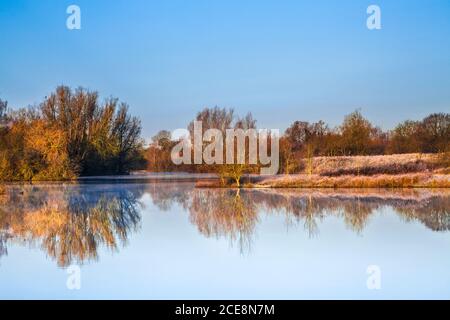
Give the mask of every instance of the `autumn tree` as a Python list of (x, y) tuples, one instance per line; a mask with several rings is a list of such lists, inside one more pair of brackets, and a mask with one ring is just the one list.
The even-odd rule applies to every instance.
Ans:
[(105, 131), (109, 129), (110, 123), (112, 120), (112, 107), (107, 103), (103, 109), (99, 109), (98, 102), (98, 96), (96, 92), (92, 92), (86, 91), (80, 88), (73, 92), (69, 87), (63, 86), (59, 86), (41, 105), (43, 119), (52, 126), (65, 132), (65, 138), (67, 142), (67, 151), (75, 169), (81, 173), (88, 171), (85, 166), (85, 162), (89, 154), (91, 143), (99, 143), (92, 138), (93, 131), (99, 134), (100, 130), (95, 130), (95, 126), (103, 116), (111, 116), (105, 124)]
[[(225, 143), (226, 130), (232, 128), (235, 117), (233, 109), (223, 108), (216, 106), (213, 108), (205, 108), (197, 113), (196, 117), (188, 125), (188, 130), (193, 148), (192, 152), (193, 152), (192, 156), (194, 159), (195, 149), (198, 145), (194, 143), (194, 139), (195, 131), (194, 133), (195, 122), (200, 122), (202, 125), (202, 130), (200, 133), (202, 139), (205, 132), (210, 129), (216, 129), (220, 131), (223, 139), (221, 142), (224, 147)], [(221, 164), (207, 164), (202, 162), (201, 164), (196, 164), (192, 166), (193, 171), (198, 172), (217, 172), (223, 169)], [(202, 141), (201, 149), (196, 152), (203, 152), (204, 148), (210, 143), (206, 141)], [(225, 150), (223, 150), (222, 159), (225, 159)], [(216, 156), (215, 151), (213, 151), (213, 156)], [(210, 141), (214, 143), (214, 138)]]
[[(27, 123), (23, 120), (19, 121), (12, 119), (12, 115), (8, 115), (8, 125), (0, 128), (1, 139), (0, 142), (0, 180), (27, 180), (31, 179), (32, 175), (30, 168), (30, 162), (33, 158), (33, 153), (25, 150), (25, 134), (28, 128)], [(23, 111), (15, 113), (14, 118), (22, 119)]]
[(420, 132), (420, 122), (407, 120), (401, 123), (394, 128), (390, 133), (390, 137), (388, 149), (389, 153), (412, 153), (421, 151)]
[(3, 124), (6, 120), (7, 105), (8, 105), (7, 101), (0, 99), (0, 123)]
[(152, 142), (146, 151), (147, 167), (148, 170), (156, 172), (173, 171), (176, 169), (171, 160), (171, 151), (176, 142), (171, 140), (171, 133), (166, 130), (162, 130), (152, 137)]
[[(248, 136), (245, 136), (243, 145), (239, 145), (241, 143), (236, 136), (231, 141), (234, 158), (232, 159), (233, 163), (229, 163), (227, 162), (219, 166), (217, 171), (223, 182), (226, 179), (231, 179), (239, 189), (241, 186), (241, 181), (244, 174), (254, 173), (258, 167), (257, 163), (252, 164), (250, 160), (251, 155), (250, 154), (251, 150), (250, 145), (252, 137)], [(247, 113), (243, 118), (237, 118), (234, 124), (234, 128), (236, 133), (240, 131), (245, 132), (250, 132), (251, 129), (256, 129), (256, 122), (251, 113)], [(243, 148), (244, 155), (243, 159), (239, 159), (238, 150), (239, 148)], [(226, 149), (231, 146), (225, 140)], [(256, 135), (254, 138), (256, 140)]]
[(5, 137), (7, 130), (7, 101), (2, 101), (4, 100), (0, 99), (0, 151), (4, 149), (4, 145), (3, 147)]
[(134, 168), (141, 159), (142, 140), (140, 139), (141, 125), (138, 119), (129, 115), (127, 105), (113, 98), (109, 99), (101, 106), (98, 102), (98, 94), (79, 88), (73, 92), (69, 87), (61, 86), (41, 104), (43, 119), (53, 127), (63, 131), (67, 144), (67, 151), (74, 170), (82, 175), (103, 174), (124, 174)]
[(152, 137), (152, 141), (154, 145), (165, 148), (165, 146), (170, 145), (171, 139), (171, 133), (167, 130), (162, 130)]
[(319, 121), (314, 123), (310, 123), (305, 121), (296, 121), (285, 131), (285, 136), (289, 141), (292, 146), (293, 151), (302, 153), (306, 152), (307, 147), (309, 148), (313, 147), (315, 153), (319, 153), (323, 151), (322, 150), (324, 138), (330, 131), (328, 127), (323, 121)]
[(7, 126), (7, 101), (0, 99), (0, 181), (5, 180), (11, 174), (11, 170), (10, 166), (11, 166), (10, 160), (11, 152), (8, 152), (8, 146), (9, 148), (8, 139), (8, 134), (9, 130)]
[[(250, 138), (247, 134), (244, 139), (244, 146), (240, 146), (244, 151), (244, 159), (238, 159), (237, 154), (239, 141), (234, 135), (230, 141), (233, 148), (233, 163), (227, 163), (226, 159), (227, 139), (227, 129), (235, 129), (235, 132), (241, 132), (245, 135), (249, 129), (256, 129), (256, 121), (250, 112), (243, 117), (235, 117), (233, 109), (215, 107), (213, 108), (206, 108), (199, 112), (193, 121), (189, 122), (188, 129), (195, 149), (194, 137), (195, 121), (201, 122), (202, 126), (201, 139), (205, 132), (210, 129), (217, 129), (221, 134), (222, 155), (223, 163), (210, 163), (202, 162), (201, 164), (193, 165), (195, 172), (213, 172), (218, 174), (223, 185), (232, 180), (239, 188), (241, 185), (241, 179), (244, 174), (254, 172), (258, 166), (258, 164), (250, 165), (249, 158), (249, 150)], [(215, 137), (210, 141), (203, 141), (198, 152), (203, 152), (211, 143), (215, 143)], [(214, 149), (211, 156), (216, 157), (216, 152)]]
[(423, 152), (439, 153), (442, 152), (450, 151), (450, 114), (446, 113), (435, 113), (428, 116), (422, 120), (420, 127), (421, 141), (421, 145)]
[(310, 126), (309, 122), (301, 121), (296, 121), (285, 131), (285, 136), (289, 143), (292, 147), (293, 151), (300, 151), (308, 140), (310, 138), (311, 134)]
[(0, 99), (0, 152), (5, 149), (5, 137), (8, 131), (8, 126), (7, 109), (7, 105), (8, 105), (7, 101), (2, 101), (4, 100)]
[(42, 180), (46, 180), (71, 179), (77, 177), (71, 167), (63, 131), (59, 129), (48, 127), (46, 123), (42, 120), (36, 120), (29, 127), (25, 135), (25, 149), (28, 154), (32, 154), (34, 156), (34, 160), (29, 164), (30, 168), (33, 172), (33, 179)]
[[(312, 158), (316, 155), (324, 154), (327, 150), (326, 140), (331, 131), (323, 121), (319, 121), (315, 123), (311, 123), (304, 121), (295, 121), (286, 131), (284, 136), (280, 142), (281, 144), (281, 161), (293, 168), (298, 168), (302, 166), (307, 168), (308, 172), (312, 172)], [(292, 152), (287, 149), (287, 145), (291, 146)], [(284, 171), (290, 171), (285, 168)]]
[(368, 153), (370, 143), (371, 139), (371, 133), (373, 128), (370, 122), (362, 116), (361, 112), (357, 110), (350, 114), (346, 116), (343, 123), (340, 128), (341, 132), (342, 140), (342, 147), (346, 155), (363, 155)]
[(202, 122), (202, 126), (203, 132), (209, 129), (217, 129), (221, 131), (225, 136), (226, 129), (232, 128), (232, 124), (235, 119), (234, 109), (220, 108), (217, 106), (213, 108), (204, 108), (202, 111), (198, 112), (194, 120), (189, 123), (188, 127), (191, 137), (195, 136), (194, 135), (194, 121), (198, 121)]
[(123, 103), (122, 102), (115, 116), (112, 129), (111, 139), (114, 145), (112, 157), (113, 159), (113, 173), (123, 174), (127, 173), (134, 168), (139, 166), (139, 163), (142, 162), (141, 155), (142, 155), (141, 151), (143, 146), (143, 142), (140, 137), (141, 131), (141, 124), (139, 119), (135, 117), (131, 117), (128, 112), (129, 106)]
[(285, 174), (289, 174), (295, 171), (298, 165), (297, 160), (296, 162), (295, 154), (293, 151), (292, 143), (291, 142), (287, 137), (284, 136), (280, 138), (279, 146), (280, 156), (280, 172), (284, 173)]
[[(188, 125), (188, 129), (192, 145), (195, 149), (194, 137), (195, 133), (194, 130), (195, 122), (201, 122), (202, 126), (202, 130), (200, 133), (202, 139), (205, 132), (210, 129), (216, 129), (220, 131), (223, 139), (221, 142), (224, 147), (225, 143), (226, 130), (232, 128), (235, 117), (233, 109), (223, 108), (217, 106), (213, 108), (205, 108), (197, 113), (196, 117)], [(200, 164), (196, 164), (192, 166), (192, 170), (196, 172), (221, 172), (223, 164), (207, 164), (203, 162)], [(204, 148), (210, 143), (206, 141), (202, 141), (201, 150), (196, 150), (199, 152), (203, 152)], [(225, 159), (225, 147), (223, 149), (222, 159)], [(195, 150), (191, 150), (193, 151), (192, 157), (194, 157)], [(216, 156), (214, 150), (212, 156)]]
[[(129, 115), (127, 104), (119, 103), (117, 99), (108, 99), (102, 106), (98, 102), (98, 96), (96, 92), (90, 92), (80, 88), (74, 91), (67, 87), (61, 86), (37, 107), (30, 107), (9, 113), (7, 126), (2, 126), (1, 131), (2, 138), (0, 142), (0, 180), (47, 180), (70, 179), (79, 175), (106, 174), (124, 174), (135, 168), (142, 159), (142, 142), (140, 136), (141, 127), (138, 119)], [(6, 102), (0, 101), (0, 118), (5, 122)]]
[(412, 121), (408, 120), (401, 123), (391, 131), (388, 150), (391, 153), (412, 153), (416, 152), (431, 153), (438, 153), (450, 151), (450, 114), (446, 113), (436, 113), (430, 115), (419, 121)]

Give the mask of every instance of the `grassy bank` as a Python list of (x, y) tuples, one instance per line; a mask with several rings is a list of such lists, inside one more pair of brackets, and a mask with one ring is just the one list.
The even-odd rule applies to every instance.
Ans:
[[(444, 174), (419, 173), (413, 174), (386, 175), (386, 174), (367, 176), (357, 176), (353, 175), (333, 176), (309, 175), (302, 174), (290, 175), (283, 175), (267, 177), (250, 178), (249, 181), (242, 184), (242, 188), (450, 188), (450, 175)], [(208, 188), (237, 187), (233, 184), (221, 185), (219, 181), (199, 181), (195, 186), (201, 188)]]
[[(243, 177), (242, 182), (243, 187), (253, 188), (450, 188), (450, 170), (448, 154), (417, 154), (384, 155), (380, 156), (352, 156), (330, 157), (315, 157), (303, 162), (308, 162), (298, 174), (269, 176), (271, 177), (257, 176)], [(217, 182), (203, 182), (198, 182), (197, 187), (224, 187)], [(236, 187), (230, 181), (225, 187)]]
[[(325, 157), (314, 157), (311, 161), (311, 172), (323, 176), (364, 175), (369, 176), (383, 174), (393, 175), (411, 173), (438, 172), (442, 173), (449, 167), (448, 158), (445, 162), (445, 154), (426, 154), (415, 153), (411, 154), (378, 155), (374, 156), (347, 156)], [(298, 173), (307, 173), (308, 165), (307, 160), (303, 160), (305, 170)]]
[(358, 176), (352, 175), (332, 176), (310, 175), (301, 175), (279, 176), (268, 178), (262, 178), (259, 182), (247, 184), (247, 187), (260, 187), (283, 188), (450, 188), (450, 175), (443, 174), (423, 173), (416, 173), (412, 174), (406, 174), (390, 175), (384, 174), (368, 176)]
[(423, 154), (415, 153), (409, 154), (366, 156), (316, 157), (312, 159), (312, 174), (301, 173), (297, 175), (283, 176), (277, 176), (270, 178), (263, 178), (249, 186), (279, 188), (283, 187), (320, 188), (442, 188), (450, 188), (450, 178), (448, 160), (445, 154)]

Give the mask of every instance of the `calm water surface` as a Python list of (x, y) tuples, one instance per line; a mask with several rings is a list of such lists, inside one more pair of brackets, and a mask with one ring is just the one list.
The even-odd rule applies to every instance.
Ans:
[[(413, 190), (399, 191), (377, 190), (241, 190), (195, 189), (193, 183), (155, 182), (149, 183), (83, 184), (79, 185), (61, 184), (8, 187), (6, 195), (0, 197), (0, 298), (59, 298), (64, 299), (97, 298), (194, 299), (296, 299), (335, 298), (339, 299), (450, 298), (450, 190)], [(67, 284), (69, 266), (79, 266), (81, 271), (81, 290), (68, 290)], [(380, 273), (380, 290), (369, 290), (367, 267), (377, 265)]]

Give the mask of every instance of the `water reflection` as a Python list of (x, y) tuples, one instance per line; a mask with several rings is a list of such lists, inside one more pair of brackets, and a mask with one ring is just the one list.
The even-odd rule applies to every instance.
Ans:
[(144, 195), (149, 195), (153, 204), (161, 211), (169, 211), (175, 204), (188, 213), (190, 221), (204, 237), (228, 238), (231, 244), (236, 244), (243, 254), (251, 250), (253, 237), (260, 218), (263, 214), (283, 216), (287, 226), (302, 225), (310, 237), (320, 237), (320, 221), (329, 216), (340, 218), (353, 232), (362, 233), (371, 216), (388, 206), (406, 222), (419, 221), (432, 231), (448, 231), (450, 227), (450, 190), (341, 190), (257, 189), (234, 190), (230, 189), (195, 189), (192, 183), (149, 183), (142, 184), (49, 185), (25, 186), (9, 186), (7, 194), (0, 199), (0, 256), (6, 255), (8, 243), (21, 243), (40, 247), (61, 266), (66, 266), (74, 262), (80, 263), (97, 259), (99, 246), (104, 246), (114, 251), (125, 245), (130, 234), (138, 230), (142, 216)]
[(343, 220), (348, 228), (357, 233), (362, 233), (371, 216), (385, 207), (390, 207), (406, 221), (419, 221), (433, 231), (448, 231), (450, 227), (450, 189), (431, 189), (421, 190), (417, 189), (397, 190), (356, 190), (344, 189), (339, 191), (324, 189), (313, 190), (301, 189), (198, 189), (192, 188), (184, 193), (185, 197), (176, 196), (180, 193), (179, 186), (174, 186), (167, 185), (162, 193), (160, 187), (151, 192), (152, 199), (165, 204), (160, 210), (170, 210), (171, 205), (177, 204), (188, 210), (191, 222), (196, 225), (199, 231), (207, 237), (229, 237), (231, 242), (238, 242), (242, 252), (250, 248), (252, 235), (258, 220), (259, 213), (264, 212), (271, 214), (283, 214), (288, 226), (302, 224), (310, 237), (319, 236), (319, 224), (325, 217), (334, 216)]
[(242, 192), (242, 190), (217, 190), (205, 189), (203, 190), (195, 190), (192, 192), (191, 203), (189, 207), (190, 217), (190, 221), (197, 226), (199, 232), (208, 237), (212, 236), (219, 237), (223, 236), (228, 237), (232, 243), (237, 242), (242, 253), (243, 252), (249, 250), (251, 246), (251, 237), (258, 219), (256, 203), (249, 192)]
[(74, 262), (82, 263), (87, 260), (96, 260), (98, 248), (102, 244), (114, 251), (121, 245), (125, 244), (129, 233), (136, 230), (140, 221), (140, 204), (138, 199), (142, 196), (143, 188), (110, 188), (106, 186), (95, 187), (71, 185), (67, 186), (48, 186), (12, 187), (3, 198), (0, 208), (0, 254), (7, 254), (6, 242), (11, 241), (39, 245), (48, 255), (56, 260), (59, 266), (67, 266)]

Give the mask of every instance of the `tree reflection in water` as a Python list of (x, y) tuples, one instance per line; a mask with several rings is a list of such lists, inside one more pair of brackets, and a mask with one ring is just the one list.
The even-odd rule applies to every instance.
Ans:
[(200, 232), (208, 237), (212, 236), (219, 237), (228, 236), (232, 244), (236, 240), (242, 253), (251, 247), (251, 237), (258, 219), (257, 214), (257, 207), (250, 194), (239, 189), (210, 189), (208, 190), (195, 190), (192, 194), (191, 204), (189, 208), (190, 216), (190, 221), (195, 224)]
[(188, 210), (190, 215), (190, 221), (197, 226), (198, 230), (207, 237), (228, 237), (231, 242), (238, 242), (242, 253), (249, 250), (251, 242), (260, 214), (265, 213), (273, 215), (278, 214), (284, 214), (288, 226), (302, 223), (306, 231), (310, 237), (319, 235), (319, 223), (326, 217), (334, 216), (342, 220), (349, 229), (357, 233), (362, 233), (372, 215), (385, 207), (389, 207), (406, 221), (419, 221), (433, 231), (450, 231), (450, 189), (409, 189), (405, 190), (363, 189), (343, 189), (339, 190), (319, 189), (204, 189), (197, 189), (190, 185), (185, 186), (166, 184), (151, 189), (150, 195), (155, 203), (164, 203), (164, 207), (158, 206), (163, 210), (170, 210), (172, 204), (177, 204)]
[(324, 218), (332, 216), (342, 219), (348, 228), (358, 233), (362, 233), (372, 215), (385, 207), (389, 207), (407, 222), (419, 221), (433, 231), (450, 231), (450, 190), (338, 190), (270, 189), (196, 189), (192, 183), (166, 183), (159, 182), (143, 184), (47, 185), (9, 187), (7, 195), (0, 198), (0, 256), (7, 254), (7, 243), (20, 242), (39, 246), (61, 266), (98, 259), (98, 249), (102, 245), (114, 250), (125, 244), (130, 234), (138, 229), (141, 219), (142, 196), (147, 193), (160, 211), (169, 211), (173, 205), (180, 205), (189, 215), (189, 221), (206, 237), (226, 238), (233, 244), (237, 244), (243, 254), (249, 252), (259, 219), (262, 214), (284, 216), (287, 226), (303, 225), (309, 236), (319, 236), (319, 224)]
[[(120, 244), (125, 245), (129, 233), (137, 229), (140, 221), (139, 199), (144, 189), (138, 186), (121, 188), (120, 186), (85, 185), (75, 186), (49, 185), (51, 186), (29, 186), (11, 188), (0, 206), (0, 227), (3, 237), (9, 238), (14, 241), (25, 242), (41, 246), (49, 256), (57, 260), (58, 266), (67, 266), (74, 262), (81, 263), (87, 260), (97, 259), (98, 246), (103, 244), (112, 250), (116, 250)], [(3, 248), (3, 253), (7, 253), (3, 240)]]

